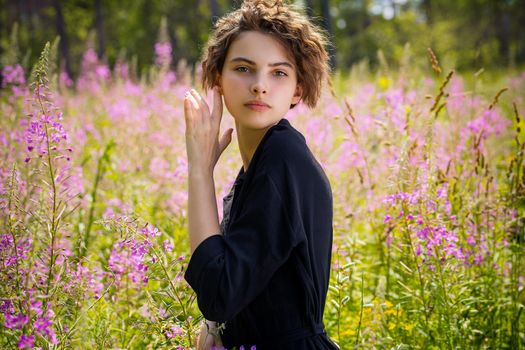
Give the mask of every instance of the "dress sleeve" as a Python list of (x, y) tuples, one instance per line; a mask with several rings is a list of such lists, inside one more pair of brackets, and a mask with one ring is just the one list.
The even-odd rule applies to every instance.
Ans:
[(228, 321), (249, 304), (266, 286), (277, 269), (285, 263), (294, 247), (300, 243), (303, 235), (298, 234), (297, 225), (292, 225), (286, 206), (274, 181), (267, 174), (261, 174), (254, 179), (240, 209), (240, 215), (231, 221), (229, 230), (223, 235), (214, 235), (207, 238), (198, 245), (190, 259), (184, 278), (195, 291), (199, 308), (206, 319), (221, 322)]

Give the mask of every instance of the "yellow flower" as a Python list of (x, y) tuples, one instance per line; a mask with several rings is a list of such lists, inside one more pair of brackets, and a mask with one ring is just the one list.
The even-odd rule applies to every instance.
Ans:
[(404, 326), (403, 324), (403, 329), (408, 330), (406, 331), (410, 331), (414, 328), (415, 324), (405, 324)]
[(391, 80), (387, 77), (381, 76), (383, 77), (379, 77), (378, 82), (379, 87), (383, 89), (387, 89), (390, 85), (391, 84)]
[(387, 315), (395, 315), (397, 314), (397, 310), (392, 309), (389, 309), (385, 310), (384, 314)]
[(355, 336), (356, 332), (353, 328), (350, 327), (341, 332), (341, 337), (343, 338), (353, 336)]

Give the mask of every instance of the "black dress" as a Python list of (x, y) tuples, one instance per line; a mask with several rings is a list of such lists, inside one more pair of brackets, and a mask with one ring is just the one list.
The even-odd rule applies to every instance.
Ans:
[(221, 225), (221, 234), (210, 236), (200, 243), (191, 257), (184, 277), (196, 293), (199, 308), (206, 319), (226, 324), (220, 339), (228, 350), (242, 345), (249, 350), (254, 344), (258, 350), (273, 349), (301, 350), (312, 349), (338, 349), (326, 334), (322, 320), (329, 282), (333, 233), (333, 204), (331, 188), (325, 173), (308, 148), (304, 136), (284, 118), (268, 129), (257, 148), (246, 172), (241, 168), (230, 193), (224, 199), (224, 213)]

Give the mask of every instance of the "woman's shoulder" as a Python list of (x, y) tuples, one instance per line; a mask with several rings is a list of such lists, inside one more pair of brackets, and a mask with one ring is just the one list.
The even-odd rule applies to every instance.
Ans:
[(272, 136), (276, 140), (284, 141), (286, 140), (291, 141), (291, 143), (305, 144), (306, 142), (305, 138), (300, 131), (297, 130), (288, 120), (283, 118), (276, 126), (275, 130)]
[(310, 153), (306, 143), (305, 137), (289, 123), (286, 119), (282, 119), (277, 125), (273, 127), (263, 146), (261, 157), (261, 161), (270, 163), (272, 165), (276, 166), (280, 165), (293, 164), (294, 161), (298, 161), (302, 158)]
[(298, 178), (303, 179), (305, 183), (313, 184), (326, 181), (326, 177), (323, 170), (308, 146), (305, 137), (287, 121), (284, 123), (279, 123), (279, 127), (275, 128), (266, 140), (260, 156), (259, 162), (260, 166), (259, 171), (266, 174), (276, 181), (291, 181), (295, 182)]

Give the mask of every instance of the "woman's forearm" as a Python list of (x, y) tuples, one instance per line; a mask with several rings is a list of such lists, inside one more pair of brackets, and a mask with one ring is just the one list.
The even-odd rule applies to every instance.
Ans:
[(207, 238), (213, 235), (220, 234), (220, 230), (217, 207), (213, 171), (204, 171), (200, 169), (190, 169), (188, 172), (188, 184), (189, 188), (188, 195), (188, 222), (190, 242), (190, 249), (192, 254), (199, 244)]

